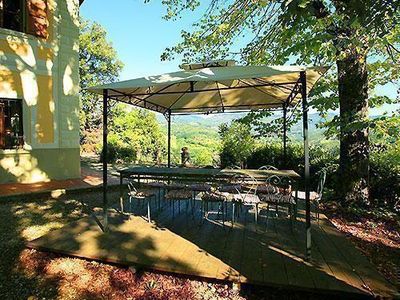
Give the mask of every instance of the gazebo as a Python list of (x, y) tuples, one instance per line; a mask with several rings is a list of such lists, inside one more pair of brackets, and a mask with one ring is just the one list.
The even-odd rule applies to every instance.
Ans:
[(310, 179), (309, 145), (308, 128), (308, 107), (307, 96), (320, 77), (326, 72), (327, 68), (323, 67), (279, 66), (236, 66), (233, 61), (214, 61), (203, 63), (181, 65), (181, 71), (154, 76), (145, 77), (88, 88), (90, 92), (103, 95), (103, 202), (104, 222), (103, 227), (107, 228), (108, 219), (107, 182), (107, 137), (108, 103), (110, 99), (163, 114), (168, 122), (168, 167), (171, 167), (171, 116), (175, 115), (196, 114), (205, 114), (231, 112), (242, 112), (266, 110), (283, 110), (283, 140), (284, 156), (286, 156), (287, 142), (287, 114), (289, 110), (301, 105), (303, 114), (304, 160), (304, 185), (306, 208), (306, 254), (308, 258), (311, 253), (311, 216), (309, 183)]

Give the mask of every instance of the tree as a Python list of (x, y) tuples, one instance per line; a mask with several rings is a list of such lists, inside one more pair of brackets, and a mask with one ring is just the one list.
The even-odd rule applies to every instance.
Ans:
[[(368, 0), (295, 0), (291, 1), (253, 0), (236, 0), (228, 1), (212, 0), (209, 7), (200, 21), (194, 24), (194, 32), (182, 31), (183, 41), (163, 53), (162, 59), (171, 59), (175, 55), (182, 55), (184, 60), (222, 58), (229, 56), (238, 57), (243, 62), (249, 64), (280, 64), (291, 62), (299, 64), (334, 65), (323, 86), (330, 86), (330, 90), (318, 90), (312, 104), (321, 109), (340, 108), (340, 118), (336, 118), (333, 123), (339, 126), (341, 184), (338, 191), (342, 200), (349, 203), (367, 204), (369, 196), (368, 187), (369, 165), (369, 146), (368, 135), (370, 123), (368, 116), (368, 107), (380, 101), (386, 101), (385, 97), (369, 97), (371, 91), (376, 85), (393, 81), (398, 83), (400, 75), (399, 69), (400, 51), (399, 2), (387, 0), (382, 1)], [(187, 9), (193, 10), (200, 5), (200, 0), (164, 0), (168, 10), (166, 19), (174, 19)], [(369, 78), (369, 72), (378, 76)], [(237, 44), (245, 45), (238, 49)]]
[(87, 21), (81, 19), (80, 28), (79, 46), (80, 48), (79, 54), (81, 91), (80, 95), (81, 107), (80, 115), (81, 127), (81, 142), (83, 142), (86, 136), (85, 132), (89, 132), (98, 130), (102, 123), (102, 103), (99, 98), (84, 89), (88, 87), (112, 82), (117, 80), (123, 67), (122, 62), (118, 59), (117, 54), (111, 43), (107, 38), (107, 32), (101, 25)]
[(115, 150), (114, 158), (119, 158), (123, 160), (132, 160), (138, 162), (156, 162), (160, 163), (162, 158), (165, 154), (165, 141), (166, 137), (163, 133), (154, 113), (141, 109), (133, 109), (123, 104), (117, 104), (114, 110), (115, 114), (113, 120), (113, 124), (110, 128), (110, 134), (109, 139), (111, 148)]
[(222, 141), (222, 147), (220, 155), (221, 161), (221, 165), (224, 167), (228, 166), (230, 167), (239, 165), (241, 167), (245, 167), (247, 158), (250, 156), (256, 145), (255, 140), (251, 133), (251, 129), (249, 125), (245, 124), (235, 121), (233, 121), (229, 126), (225, 123), (220, 125), (219, 129), (219, 133)]

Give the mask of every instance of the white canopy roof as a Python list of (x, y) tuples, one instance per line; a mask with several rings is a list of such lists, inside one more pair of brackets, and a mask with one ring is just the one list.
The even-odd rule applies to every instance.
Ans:
[(191, 67), (184, 66), (186, 70), (154, 76), (145, 77), (88, 88), (89, 91), (100, 94), (107, 89), (109, 98), (124, 102), (144, 108), (163, 113), (179, 114), (194, 113), (206, 113), (230, 111), (244, 111), (248, 110), (281, 108), (285, 105), (294, 107), (301, 99), (301, 92), (300, 72), (306, 72), (307, 93), (309, 93), (319, 78), (326, 72), (327, 68), (323, 67), (275, 66), (234, 66), (229, 62), (223, 67), (219, 61), (217, 67), (210, 64), (196, 64)]

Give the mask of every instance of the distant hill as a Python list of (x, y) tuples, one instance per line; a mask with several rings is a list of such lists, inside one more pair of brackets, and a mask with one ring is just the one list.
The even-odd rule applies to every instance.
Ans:
[[(195, 115), (173, 116), (172, 123), (175, 135), (180, 136), (185, 135), (184, 131), (190, 130), (192, 136), (195, 131), (199, 131), (200, 134), (208, 133), (211, 137), (218, 133), (218, 126), (223, 123), (229, 123), (234, 120), (243, 117), (246, 113), (227, 113), (225, 114), (203, 115)], [(317, 128), (317, 124), (321, 122), (322, 120), (318, 113), (313, 113), (309, 115), (309, 128), (311, 136), (321, 138), (323, 134), (323, 129)], [(300, 121), (291, 128), (289, 135), (295, 140), (301, 140), (303, 130), (302, 121)], [(158, 115), (158, 120), (166, 127), (166, 120), (162, 115)], [(336, 115), (333, 113), (328, 114), (328, 118), (332, 118)], [(174, 129), (178, 126), (179, 130)]]
[[(203, 126), (208, 127), (217, 127), (223, 123), (228, 123), (236, 119), (243, 117), (246, 114), (242, 113), (227, 113), (223, 114), (203, 115), (191, 115), (173, 116), (172, 121), (173, 124), (190, 124)], [(158, 114), (158, 119), (161, 123), (166, 124), (166, 120), (163, 116)]]

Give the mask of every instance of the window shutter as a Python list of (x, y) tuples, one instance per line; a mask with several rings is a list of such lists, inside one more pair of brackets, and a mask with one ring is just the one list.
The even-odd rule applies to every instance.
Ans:
[(47, 0), (27, 0), (27, 33), (43, 38), (48, 38), (48, 27), (47, 4)]

